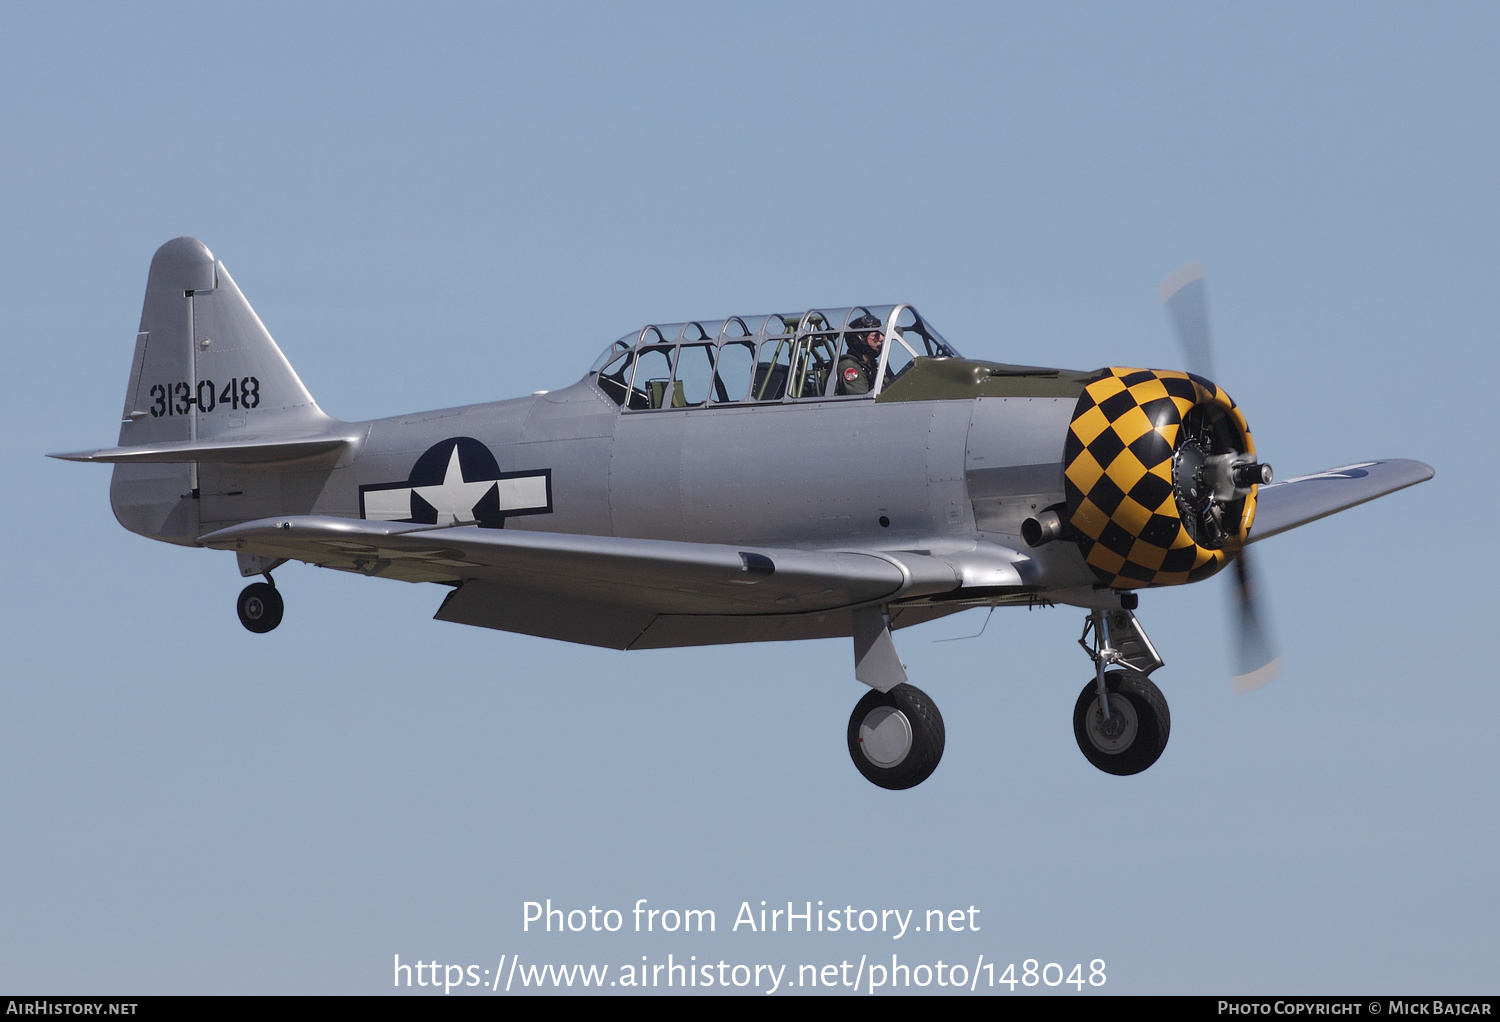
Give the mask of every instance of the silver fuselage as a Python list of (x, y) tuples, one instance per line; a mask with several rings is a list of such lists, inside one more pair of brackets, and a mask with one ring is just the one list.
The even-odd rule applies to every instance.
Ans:
[[(361, 516), (360, 488), (403, 480), (423, 453), (451, 437), (474, 437), (492, 453), (501, 472), (551, 470), (552, 512), (506, 519), (506, 528), (622, 537), (813, 548), (947, 546), (985, 540), (1023, 551), (1020, 522), (1063, 499), (1062, 450), (1075, 400), (1061, 397), (993, 397), (924, 401), (827, 400), (639, 410), (617, 407), (589, 377), (565, 389), (523, 398), (345, 424), (342, 432), (363, 438), (335, 467), (267, 468), (199, 465), (197, 498), (184, 491), (183, 466), (117, 466), (116, 490), (129, 486), (137, 499), (115, 503), (122, 524), (144, 535), (186, 544), (227, 525), (279, 515)], [(1023, 579), (1039, 591), (1089, 585), (1094, 581), (1072, 543), (1028, 551)], [(139, 500), (140, 487), (153, 475), (161, 480), (157, 498), (176, 492), (175, 500)]]

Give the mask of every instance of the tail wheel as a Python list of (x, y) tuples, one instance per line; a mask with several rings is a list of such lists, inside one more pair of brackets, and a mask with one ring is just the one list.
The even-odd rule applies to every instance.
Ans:
[(263, 582), (250, 584), (240, 593), (237, 603), (237, 612), (242, 625), (251, 632), (266, 633), (276, 628), (282, 620), (284, 605), (283, 599), (273, 585)]
[(883, 788), (901, 790), (915, 786), (931, 775), (941, 759), (945, 742), (945, 727), (937, 707), (924, 692), (908, 684), (900, 684), (886, 693), (873, 690), (866, 694), (855, 707), (848, 724), (848, 748), (855, 766), (866, 779)]
[(1166, 701), (1159, 689), (1146, 677), (1132, 671), (1112, 671), (1105, 676), (1110, 718), (1105, 718), (1098, 695), (1097, 682), (1092, 680), (1082, 691), (1075, 706), (1074, 719), (1075, 736), (1080, 749), (1091, 764), (1102, 771), (1117, 775), (1132, 775), (1144, 771), (1157, 761), (1167, 744), (1170, 728), (1170, 717)]

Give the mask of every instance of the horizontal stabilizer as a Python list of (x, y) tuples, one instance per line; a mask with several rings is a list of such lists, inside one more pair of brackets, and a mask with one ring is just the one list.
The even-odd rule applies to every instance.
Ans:
[(242, 437), (231, 440), (221, 437), (204, 440), (169, 441), (150, 444), (71, 452), (51, 453), (49, 457), (78, 462), (128, 464), (161, 463), (200, 463), (273, 467), (325, 463), (331, 466), (360, 441), (360, 436), (331, 436), (324, 435), (302, 438)]
[(1258, 489), (1255, 519), (1248, 542), (1259, 541), (1406, 487), (1431, 479), (1435, 472), (1429, 465), (1412, 460), (1396, 459), (1355, 463), (1262, 486)]

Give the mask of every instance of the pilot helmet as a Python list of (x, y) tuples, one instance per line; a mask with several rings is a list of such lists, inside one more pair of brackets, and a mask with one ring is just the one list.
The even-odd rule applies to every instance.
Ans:
[(850, 322), (848, 349), (849, 354), (862, 361), (869, 361), (875, 358), (878, 348), (870, 345), (865, 340), (871, 332), (880, 332), (881, 326), (880, 321), (872, 314), (866, 313)]

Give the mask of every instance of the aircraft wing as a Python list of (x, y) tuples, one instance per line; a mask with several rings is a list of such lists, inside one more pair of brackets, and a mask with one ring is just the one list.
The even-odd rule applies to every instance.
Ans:
[[(964, 580), (949, 562), (923, 553), (864, 550), (808, 550), (607, 537), (466, 526), (439, 527), (314, 516), (297, 516), (244, 523), (202, 536), (202, 545), (387, 577), (462, 583), (438, 612), (437, 618), (622, 648), (639, 642), (643, 633), (660, 618), (692, 617), (701, 626), (714, 619), (789, 615), (811, 620), (821, 612), (958, 589)], [(847, 614), (827, 625), (830, 634), (848, 634)], [(663, 645), (693, 644), (679, 636)]]
[(1255, 521), (1248, 542), (1256, 542), (1395, 491), (1433, 478), (1434, 470), (1426, 464), (1411, 460), (1396, 459), (1355, 463), (1258, 487)]

